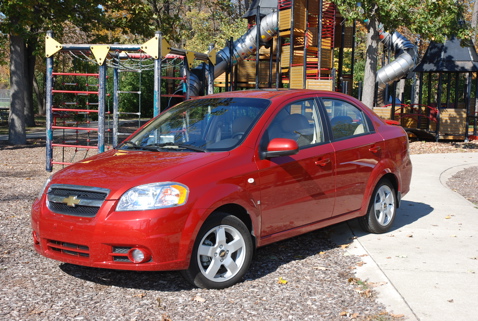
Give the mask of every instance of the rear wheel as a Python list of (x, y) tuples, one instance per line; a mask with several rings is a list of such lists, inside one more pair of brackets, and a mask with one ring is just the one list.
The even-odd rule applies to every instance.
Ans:
[(238, 218), (232, 215), (225, 213), (216, 213), (207, 220), (202, 227), (196, 239), (189, 268), (181, 273), (191, 283), (201, 288), (216, 289), (226, 288), (240, 281), (248, 269), (252, 259), (253, 249), (252, 237), (246, 225)]
[(373, 233), (384, 233), (388, 231), (392, 225), (396, 215), (396, 194), (393, 186), (388, 179), (382, 179), (375, 188), (371, 198), (368, 212), (365, 216), (360, 218), (359, 221), (362, 228), (367, 231)]

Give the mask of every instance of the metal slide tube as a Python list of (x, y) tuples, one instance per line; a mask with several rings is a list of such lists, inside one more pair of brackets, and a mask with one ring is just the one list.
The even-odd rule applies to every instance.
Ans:
[[(242, 36), (233, 43), (232, 50), (227, 46), (216, 54), (216, 64), (214, 68), (214, 79), (226, 71), (230, 57), (233, 65), (235, 65), (256, 51), (257, 47), (256, 43), (258, 34), (256, 30), (257, 26), (250, 29)], [(262, 42), (268, 42), (277, 32), (278, 28), (277, 24), (278, 16), (277, 12), (272, 12), (261, 19), (259, 28), (260, 40)], [(202, 88), (202, 82), (195, 74), (191, 73), (189, 84), (191, 96), (197, 96)], [(203, 68), (201, 66), (196, 68)]]
[(416, 52), (415, 46), (405, 37), (396, 31), (391, 35), (386, 32), (380, 32), (384, 45), (390, 50), (395, 51), (395, 60), (389, 64), (380, 69), (377, 73), (376, 81), (378, 86), (377, 95), (377, 105), (379, 106), (383, 105), (385, 98), (384, 93), (386, 86), (400, 79), (408, 74), (415, 66)]

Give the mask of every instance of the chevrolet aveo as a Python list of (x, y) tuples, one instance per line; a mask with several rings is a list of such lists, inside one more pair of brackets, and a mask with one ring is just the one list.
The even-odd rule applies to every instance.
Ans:
[(100, 268), (147, 271), (181, 270), (184, 277), (196, 286), (206, 288), (224, 288), (239, 282), (247, 271), (256, 248), (343, 221), (358, 218), (364, 230), (375, 233), (385, 233), (392, 225), (402, 196), (408, 192), (412, 168), (409, 156), (407, 135), (401, 127), (387, 124), (355, 98), (338, 93), (307, 90), (258, 90), (222, 93), (185, 101), (159, 115), (114, 149), (81, 161), (54, 174), (47, 182), (33, 205), (31, 218), (34, 246), (37, 252), (49, 258), (73, 264)]

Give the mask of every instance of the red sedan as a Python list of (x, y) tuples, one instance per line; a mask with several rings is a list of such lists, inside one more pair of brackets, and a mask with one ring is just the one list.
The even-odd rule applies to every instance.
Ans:
[(166, 111), (151, 121), (113, 150), (85, 159), (58, 172), (51, 177), (32, 206), (32, 222), (34, 246), (37, 252), (47, 257), (68, 263), (93, 267), (142, 271), (181, 270), (186, 279), (200, 288), (224, 288), (239, 282), (249, 267), (255, 248), (357, 217), (368, 232), (384, 233), (392, 226), (401, 197), (409, 191), (412, 168), (409, 156), (407, 135), (401, 127), (387, 124), (355, 98), (338, 93), (307, 90), (258, 90), (222, 93), (185, 101)]

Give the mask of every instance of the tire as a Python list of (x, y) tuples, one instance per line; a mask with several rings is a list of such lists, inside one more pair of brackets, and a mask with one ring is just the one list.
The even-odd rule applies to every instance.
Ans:
[(391, 227), (396, 216), (396, 210), (397, 206), (396, 193), (394, 188), (388, 179), (383, 179), (379, 181), (372, 194), (367, 214), (363, 217), (359, 218), (359, 222), (361, 226), (365, 231), (378, 234), (387, 232)]
[(199, 232), (194, 245), (189, 268), (181, 273), (184, 278), (197, 287), (211, 289), (220, 289), (228, 287), (240, 281), (247, 271), (251, 262), (253, 254), (253, 245), (251, 233), (243, 222), (238, 218), (232, 215), (225, 213), (215, 213), (204, 224)]

